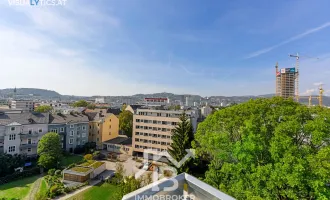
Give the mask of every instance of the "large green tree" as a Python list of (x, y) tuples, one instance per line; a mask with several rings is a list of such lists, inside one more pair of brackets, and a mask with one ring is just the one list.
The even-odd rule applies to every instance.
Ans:
[(76, 101), (73, 105), (75, 107), (86, 107), (90, 104), (86, 101), (84, 100), (78, 100), (80, 101)]
[(42, 106), (38, 106), (35, 110), (37, 112), (44, 113), (48, 112), (52, 110), (52, 107), (48, 105), (40, 105)]
[(310, 108), (293, 101), (276, 97), (271, 99), (258, 99), (223, 109), (216, 112), (199, 125), (195, 138), (198, 155), (208, 155), (210, 162), (205, 181), (238, 199), (330, 199), (330, 187), (326, 185), (330, 180), (330, 109), (318, 107)]
[(41, 139), (38, 144), (37, 152), (39, 156), (38, 163), (41, 166), (48, 169), (57, 167), (57, 165), (60, 160), (62, 156), (62, 152), (60, 138), (59, 134), (51, 132), (46, 134), (41, 138)]
[[(191, 147), (191, 143), (194, 139), (193, 127), (186, 113), (182, 113), (180, 117), (180, 121), (177, 125), (176, 128), (172, 130), (172, 143), (169, 149), (168, 148), (168, 152), (176, 161), (180, 162), (182, 158), (183, 158), (187, 155), (186, 149), (190, 149)], [(185, 162), (181, 167), (177, 169), (179, 173), (184, 172), (189, 172), (189, 162)]]
[(119, 129), (123, 131), (128, 137), (132, 137), (133, 118), (133, 114), (129, 111), (125, 110), (119, 114)]

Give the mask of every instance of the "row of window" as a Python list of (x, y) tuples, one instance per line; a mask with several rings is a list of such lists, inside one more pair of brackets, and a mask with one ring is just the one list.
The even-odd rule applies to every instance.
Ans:
[[(84, 144), (87, 142), (84, 140), (83, 139), (80, 143), (80, 140), (77, 140), (77, 145)], [(70, 138), (69, 140), (69, 144), (73, 144), (74, 142), (74, 138)]]
[(158, 152), (162, 151), (166, 151), (166, 149), (160, 148), (155, 148), (139, 145), (135, 145), (135, 148), (138, 149), (147, 149), (155, 151), (160, 151)]
[[(11, 132), (12, 131), (16, 131), (16, 127), (10, 127)], [(32, 134), (33, 130), (32, 128), (31, 129), (30, 128), (28, 132), (30, 133), (28, 134)], [(38, 131), (40, 133), (44, 130), (41, 128), (39, 128)]]
[(157, 134), (150, 133), (136, 132), (135, 135), (147, 136), (152, 137), (166, 139), (171, 139), (171, 136), (167, 135)]
[[(71, 130), (70, 132), (70, 136), (74, 136), (74, 130)], [(49, 131), (57, 133), (57, 129), (52, 129)], [(82, 137), (86, 137), (86, 133), (82, 133)], [(77, 137), (78, 136), (81, 134), (77, 133)], [(63, 131), (59, 130), (61, 131), (59, 132), (65, 132)], [(61, 129), (62, 129), (62, 128), (61, 127)]]
[(172, 129), (166, 128), (155, 127), (147, 126), (141, 126), (137, 125), (136, 128), (137, 129), (151, 130), (155, 131), (170, 132), (171, 132)]
[(171, 125), (175, 126), (179, 123), (176, 122), (166, 121), (150, 120), (136, 119), (136, 122), (147, 123), (157, 124), (166, 125)]
[(153, 140), (149, 140), (136, 138), (135, 139), (136, 142), (141, 142), (145, 143), (154, 144), (166, 145), (170, 146), (172, 144), (169, 142), (162, 142)]
[(174, 113), (163, 113), (147, 112), (140, 112), (136, 114), (140, 115), (149, 116), (166, 117), (180, 117), (180, 114)]

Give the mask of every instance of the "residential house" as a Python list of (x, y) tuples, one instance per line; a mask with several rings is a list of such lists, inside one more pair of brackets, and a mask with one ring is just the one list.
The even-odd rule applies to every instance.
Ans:
[(74, 152), (74, 149), (79, 147), (83, 147), (84, 144), (88, 142), (88, 124), (89, 122), (88, 117), (80, 113), (73, 113), (73, 112), (69, 114), (50, 114), (49, 124), (48, 129), (51, 132), (59, 133), (61, 137), (62, 144), (62, 148), (67, 151), (72, 152)]
[(11, 154), (25, 154), (30, 157), (37, 156), (37, 145), (42, 136), (48, 132), (49, 113), (38, 113), (17, 111), (13, 112), (0, 111), (0, 152)]
[(104, 149), (105, 149), (109, 152), (110, 152), (118, 154), (125, 154), (131, 156), (133, 155), (132, 140), (132, 138), (124, 137), (122, 136), (120, 136), (113, 139), (103, 142)]
[(87, 109), (85, 112), (89, 119), (89, 131), (88, 140), (91, 142), (95, 142), (97, 146), (98, 150), (103, 148), (103, 142), (114, 138), (118, 137), (119, 133), (119, 119), (116, 114), (110, 113), (106, 113), (109, 111), (106, 109), (98, 109), (92, 110)]

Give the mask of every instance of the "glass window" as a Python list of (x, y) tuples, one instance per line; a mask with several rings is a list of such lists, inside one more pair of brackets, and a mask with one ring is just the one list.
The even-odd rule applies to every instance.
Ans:
[(16, 146), (9, 146), (8, 151), (11, 152), (15, 152), (16, 150)]
[(9, 134), (9, 140), (15, 140), (16, 139), (16, 135), (15, 134), (11, 134), (10, 136)]

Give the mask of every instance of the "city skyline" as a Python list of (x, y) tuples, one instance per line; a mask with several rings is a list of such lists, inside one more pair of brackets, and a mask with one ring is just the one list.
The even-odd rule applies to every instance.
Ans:
[(64, 95), (68, 94), (84, 96), (101, 95), (107, 96), (132, 95), (139, 93), (149, 93), (166, 92), (178, 94), (192, 94), (204, 96), (218, 95), (231, 96), (271, 94), (275, 92), (275, 65), (278, 60), (280, 68), (293, 67), (296, 61), (287, 55), (299, 52), (302, 56), (300, 70), (300, 93), (313, 92), (317, 94), (317, 84), (321, 82), (325, 84), (325, 95), (329, 95), (330, 53), (327, 44), (330, 31), (330, 19), (327, 12), (330, 2), (324, 0), (317, 3), (306, 1), (285, 1), (267, 2), (259, 1), (253, 6), (244, 1), (234, 2), (224, 2), (212, 1), (208, 4), (202, 1), (168, 1), (164, 2), (146, 1), (139, 2), (123, 1), (86, 1), (68, 0), (65, 6), (52, 7), (10, 6), (7, 0), (0, 0), (0, 50), (1, 70), (4, 75), (1, 88), (45, 88), (56, 91)]

